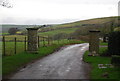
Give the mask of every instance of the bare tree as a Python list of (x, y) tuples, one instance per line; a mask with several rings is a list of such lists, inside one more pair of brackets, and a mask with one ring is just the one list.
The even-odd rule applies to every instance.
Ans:
[(13, 7), (8, 0), (0, 0), (0, 5), (4, 7), (11, 8)]

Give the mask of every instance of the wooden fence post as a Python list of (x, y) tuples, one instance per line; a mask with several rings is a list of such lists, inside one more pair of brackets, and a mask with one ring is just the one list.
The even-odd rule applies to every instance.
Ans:
[(53, 44), (53, 40), (51, 36), (50, 41), (51, 39), (51, 46)]
[(54, 39), (55, 38), (51, 37), (52, 44), (54, 44)]
[(25, 52), (26, 50), (26, 38), (25, 36), (24, 47)]
[(45, 40), (43, 36), (43, 46), (45, 46)]
[(48, 45), (50, 45), (50, 40), (48, 35)]
[(38, 47), (40, 47), (40, 43), (39, 36), (38, 37)]
[(59, 43), (59, 38), (58, 40), (58, 45)]
[(3, 36), (3, 56), (7, 55), (4, 53), (6, 53), (5, 50), (6, 50), (5, 47), (5, 36)]
[(15, 43), (14, 52), (16, 55), (16, 36), (15, 39)]

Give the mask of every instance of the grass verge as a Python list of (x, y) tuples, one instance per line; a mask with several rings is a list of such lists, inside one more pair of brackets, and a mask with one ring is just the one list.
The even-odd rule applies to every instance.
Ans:
[[(92, 70), (90, 74), (91, 79), (110, 79), (108, 80), (114, 79), (114, 81), (119, 81), (120, 79), (120, 68), (116, 67), (110, 68), (100, 68), (99, 69), (98, 64), (111, 64), (111, 57), (96, 56), (95, 57), (91, 56), (88, 56), (88, 53), (90, 52), (86, 51), (84, 55), (84, 61), (90, 63), (92, 67)], [(100, 54), (103, 54), (105, 51), (106, 50), (108, 49), (105, 47), (101, 47), (100, 50)], [(105, 76), (103, 75), (108, 74)]]
[(108, 43), (101, 42), (100, 45), (107, 46), (108, 46)]

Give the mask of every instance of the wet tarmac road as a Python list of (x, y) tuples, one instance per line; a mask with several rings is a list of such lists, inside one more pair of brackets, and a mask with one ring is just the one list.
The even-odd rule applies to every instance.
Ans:
[(71, 45), (60, 50), (59, 51), (49, 55), (37, 61), (36, 62), (29, 65), (25, 68), (24, 68), (19, 71), (14, 75), (12, 75), (14, 76), (10, 78), (13, 79), (89, 79), (89, 74), (90, 68), (89, 64), (86, 63), (81, 60), (84, 58), (82, 58), (85, 51), (88, 50), (88, 43), (85, 43), (81, 44)]

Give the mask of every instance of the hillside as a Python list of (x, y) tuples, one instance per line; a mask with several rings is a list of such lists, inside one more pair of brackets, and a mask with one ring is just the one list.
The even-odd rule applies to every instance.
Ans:
[[(80, 29), (82, 29), (80, 30), (87, 28), (85, 29), (98, 28), (102, 31), (104, 30), (104, 32), (108, 32), (112, 30), (111, 29), (110, 27), (112, 23), (114, 27), (116, 27), (120, 26), (120, 24), (118, 22), (120, 22), (120, 20), (118, 21), (118, 17), (116, 16), (114, 17), (110, 17), (98, 18), (85, 20), (74, 22), (62, 24), (56, 25), (47, 26), (47, 27), (40, 28), (39, 33), (41, 35), (53, 35), (59, 33), (73, 33), (75, 30)], [(24, 29), (28, 27), (33, 27), (36, 25), (2, 25), (2, 29), (3, 33), (7, 33), (8, 29), (10, 28), (14, 28), (14, 27), (18, 28), (22, 30), (26, 30)], [(37, 25), (35, 26), (39, 26), (41, 25)]]
[(117, 16), (115, 17), (110, 17), (98, 18), (85, 20), (75, 22), (69, 23), (64, 24), (55, 26), (55, 28), (60, 27), (64, 28), (67, 27), (79, 27), (87, 25), (95, 25), (96, 24), (101, 25), (107, 23), (114, 22), (114, 20), (116, 24), (117, 23), (118, 17)]
[[(115, 28), (119, 26), (120, 26), (120, 19), (119, 21), (117, 16), (115, 17), (110, 17), (98, 18), (86, 20), (80, 21), (69, 23), (56, 25), (52, 27), (42, 28), (40, 30), (41, 33), (42, 31), (41, 35), (45, 35), (43, 34), (48, 35), (50, 34), (51, 36), (51, 31), (53, 36), (53, 33), (56, 34), (60, 32), (55, 32), (58, 31), (62, 31), (60, 33), (63, 32), (64, 34), (64, 30), (70, 31), (68, 30), (72, 31), (70, 33), (74, 32), (76, 30), (82, 30), (86, 32), (88, 29), (96, 29), (100, 30), (105, 33), (107, 33), (114, 29)], [(111, 25), (114, 27), (113, 29), (110, 29), (112, 28)], [(45, 29), (46, 31), (47, 32), (44, 31)]]
[(25, 28), (30, 27), (34, 27), (36, 25), (15, 25), (7, 24), (3, 24), (2, 27), (2, 31), (3, 33), (7, 33), (10, 27), (11, 28), (17, 28), (21, 30), (25, 30)]

